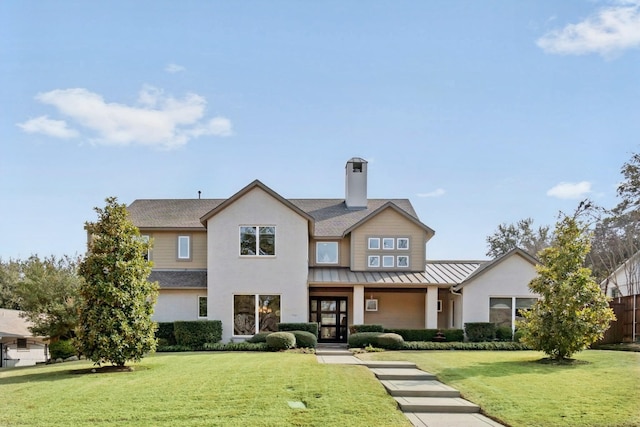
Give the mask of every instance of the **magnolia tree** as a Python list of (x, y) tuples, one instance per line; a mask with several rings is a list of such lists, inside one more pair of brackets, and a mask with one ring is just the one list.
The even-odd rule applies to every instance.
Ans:
[(141, 238), (139, 231), (128, 218), (128, 214), (125, 205), (117, 204), (117, 198), (106, 198), (107, 206), (103, 209), (95, 208), (99, 218), (98, 222), (86, 224), (90, 239), (88, 254), (80, 266), (80, 273), (85, 280), (80, 289), (81, 305), (79, 316), (79, 325), (76, 331), (79, 348), (84, 355), (97, 364), (108, 363), (123, 367), (127, 361), (139, 361), (146, 353), (155, 349), (156, 341), (154, 335), (155, 325), (152, 321), (153, 307), (157, 298), (157, 284), (146, 281), (151, 271), (151, 263), (145, 258), (149, 243)]
[(562, 216), (556, 224), (554, 244), (537, 254), (542, 264), (537, 267), (538, 275), (529, 284), (530, 289), (541, 296), (529, 312), (524, 312), (524, 320), (520, 326), (524, 333), (522, 341), (537, 350), (541, 350), (552, 359), (559, 360), (570, 358), (573, 354), (582, 350), (601, 338), (615, 317), (609, 306), (607, 298), (591, 275), (590, 269), (584, 267), (585, 258), (590, 249), (590, 237), (585, 225), (578, 219), (585, 206), (581, 206), (573, 216)]

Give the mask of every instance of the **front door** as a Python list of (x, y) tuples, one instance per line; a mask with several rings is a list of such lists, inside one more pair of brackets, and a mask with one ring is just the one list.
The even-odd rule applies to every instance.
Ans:
[(347, 297), (310, 297), (310, 322), (318, 323), (319, 327), (319, 333), (318, 342), (347, 342), (348, 312)]

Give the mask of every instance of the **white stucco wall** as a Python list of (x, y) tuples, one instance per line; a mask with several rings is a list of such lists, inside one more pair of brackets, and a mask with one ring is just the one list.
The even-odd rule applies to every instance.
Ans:
[(4, 359), (2, 364), (3, 368), (32, 366), (39, 362), (46, 362), (48, 356), (46, 352), (46, 346), (44, 342), (31, 338), (27, 338), (27, 349), (17, 349), (17, 345), (15, 339), (7, 339), (3, 340), (3, 354), (1, 355)]
[[(254, 188), (220, 212), (208, 220), (208, 318), (212, 320), (222, 320), (224, 343), (233, 337), (233, 295), (240, 294), (281, 295), (281, 322), (308, 322), (308, 291), (307, 287), (308, 265), (308, 224), (307, 220), (260, 188)], [(239, 227), (253, 225), (276, 226), (275, 256), (240, 256)]]
[(198, 303), (199, 296), (207, 297), (207, 289), (202, 289), (195, 289), (173, 290), (161, 289), (154, 310), (153, 320), (157, 322), (166, 322), (199, 320), (198, 313), (199, 308)]
[(517, 297), (534, 298), (538, 296), (532, 293), (528, 287), (529, 282), (537, 275), (534, 265), (517, 254), (513, 254), (465, 285), (462, 290), (462, 323), (460, 327), (464, 329), (464, 324), (470, 322), (489, 322), (489, 297)]

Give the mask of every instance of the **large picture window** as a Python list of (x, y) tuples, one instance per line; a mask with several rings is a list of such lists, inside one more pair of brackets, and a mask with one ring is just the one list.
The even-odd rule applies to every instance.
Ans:
[(240, 255), (245, 256), (275, 256), (275, 226), (240, 226)]
[(253, 335), (259, 332), (271, 332), (277, 330), (277, 325), (280, 321), (280, 295), (234, 295), (234, 335)]
[(316, 262), (319, 264), (338, 264), (338, 242), (316, 242)]
[(537, 300), (536, 298), (499, 297), (494, 298), (490, 298), (490, 316), (489, 321), (499, 327), (507, 327), (513, 330), (515, 328), (517, 320), (523, 320), (523, 311), (529, 310)]

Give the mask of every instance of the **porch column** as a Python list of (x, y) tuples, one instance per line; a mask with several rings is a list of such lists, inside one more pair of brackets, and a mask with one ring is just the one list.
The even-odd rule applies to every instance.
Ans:
[(352, 324), (364, 324), (364, 285), (353, 285), (353, 315)]
[(438, 291), (438, 286), (427, 286), (427, 292), (425, 296), (425, 329), (438, 329), (438, 315), (437, 311)]

